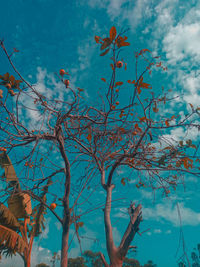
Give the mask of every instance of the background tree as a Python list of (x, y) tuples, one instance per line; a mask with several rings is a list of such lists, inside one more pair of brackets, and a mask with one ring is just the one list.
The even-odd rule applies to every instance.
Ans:
[(44, 263), (39, 263), (41, 264), (38, 264), (34, 267), (50, 267), (50, 266)]
[[(72, 267), (76, 267), (80, 266), (87, 267), (93, 266), (98, 267), (103, 267), (104, 265), (101, 259), (101, 257), (100, 253), (96, 253), (92, 251), (85, 251), (82, 256), (83, 257), (72, 258), (74, 259), (69, 258), (69, 266)], [(140, 265), (140, 264), (137, 260), (129, 258), (125, 258), (124, 261), (123, 266), (126, 267), (156, 267), (156, 266), (152, 261), (148, 261), (144, 266)]]

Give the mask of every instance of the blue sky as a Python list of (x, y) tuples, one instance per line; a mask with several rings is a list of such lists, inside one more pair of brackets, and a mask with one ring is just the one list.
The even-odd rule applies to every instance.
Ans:
[[(48, 86), (48, 94), (52, 95), (57, 92), (61, 97), (63, 93), (63, 87), (56, 83), (53, 77), (53, 73), (61, 68), (67, 69), (71, 75), (70, 81), (72, 85), (85, 88), (85, 96), (89, 102), (94, 100), (96, 89), (102, 87), (101, 77), (109, 78), (106, 60), (99, 56), (99, 49), (94, 40), (95, 35), (104, 36), (114, 24), (117, 29), (129, 28), (128, 38), (131, 45), (122, 53), (122, 57), (128, 62), (128, 75), (133, 75), (134, 71), (129, 66), (134, 65), (134, 52), (146, 48), (161, 56), (168, 69), (167, 73), (153, 73), (151, 83), (160, 90), (162, 83), (168, 89), (172, 88), (174, 94), (184, 93), (180, 102), (170, 108), (168, 112), (172, 114), (176, 111), (181, 115), (181, 109), (187, 112), (189, 102), (196, 107), (200, 104), (199, 86), (200, 82), (199, 68), (200, 56), (200, 2), (193, 0), (184, 1), (178, 0), (165, 0), (161, 1), (153, 0), (75, 0), (71, 1), (37, 0), (20, 0), (16, 1), (8, 0), (1, 3), (0, 18), (0, 38), (4, 39), (6, 45), (9, 49), (16, 47), (21, 53), (16, 53), (14, 59), (16, 65), (25, 78), (35, 84), (42, 93)], [(160, 267), (175, 267), (177, 259), (181, 256), (183, 252), (181, 248), (175, 258), (179, 242), (180, 225), (177, 210), (177, 202), (180, 209), (186, 245), (189, 253), (200, 240), (200, 208), (199, 203), (200, 193), (200, 184), (196, 177), (186, 176), (185, 181), (185, 188), (182, 184), (176, 193), (167, 198), (162, 196), (161, 192), (156, 193), (156, 197), (150, 190), (137, 190), (133, 179), (127, 187), (123, 187), (123, 191), (115, 191), (113, 198), (127, 197), (113, 207), (113, 222), (115, 238), (119, 242), (121, 226), (128, 221), (126, 210), (131, 200), (142, 203), (144, 221), (141, 226), (141, 231), (149, 230), (141, 236), (137, 236), (134, 243), (138, 246), (138, 251), (135, 257), (143, 264), (151, 258)], [(49, 261), (51, 253), (60, 249), (61, 229), (55, 219), (48, 213), (47, 220), (48, 225), (42, 237), (35, 242), (33, 252), (33, 265), (42, 261)], [(98, 210), (84, 218), (85, 224), (82, 230), (82, 235), (87, 236), (91, 239), (83, 239), (83, 249), (90, 249), (105, 252), (104, 230), (102, 220), (102, 212)], [(9, 67), (5, 58), (0, 51), (0, 74), (9, 71)], [(177, 140), (181, 139), (186, 134), (181, 128), (167, 133)], [(78, 243), (75, 239), (70, 252), (72, 258), (80, 254)], [(199, 133), (196, 129), (187, 133), (187, 139), (192, 138), (196, 143), (199, 139)], [(30, 120), (33, 126), (37, 114), (30, 112), (25, 119)], [(104, 192), (100, 190), (95, 197), (101, 203), (105, 197)], [(19, 259), (13, 257), (12, 262), (13, 266), (20, 266)], [(10, 266), (10, 261), (5, 260), (0, 266)], [(122, 72), (120, 79), (126, 78)], [(92, 238), (97, 238), (99, 242), (94, 242)]]

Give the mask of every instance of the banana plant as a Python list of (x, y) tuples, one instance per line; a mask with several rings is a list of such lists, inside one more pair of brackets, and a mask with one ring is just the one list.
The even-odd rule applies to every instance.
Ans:
[(28, 193), (24, 193), (20, 186), (19, 180), (17, 176), (14, 168), (8, 155), (4, 152), (0, 154), (0, 165), (4, 170), (4, 174), (3, 176), (6, 180), (7, 187), (6, 190), (9, 191), (9, 196), (7, 201), (8, 207), (0, 202), (0, 255), (11, 256), (18, 254), (22, 257), (25, 267), (31, 267), (31, 254), (34, 238), (39, 236), (44, 228), (44, 215), (46, 212), (46, 208), (44, 204), (46, 201), (46, 195), (48, 191), (48, 187), (51, 183), (50, 178), (47, 182), (47, 185), (45, 186), (41, 196), (40, 195), (41, 202), (32, 209), (31, 197)]

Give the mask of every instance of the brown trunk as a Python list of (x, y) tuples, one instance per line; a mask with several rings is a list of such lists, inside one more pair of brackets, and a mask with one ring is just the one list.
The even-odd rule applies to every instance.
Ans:
[(60, 126), (57, 133), (59, 146), (61, 154), (61, 155), (65, 163), (65, 175), (66, 173), (65, 182), (65, 190), (63, 198), (63, 213), (64, 211), (63, 218), (63, 227), (62, 238), (61, 257), (61, 267), (67, 267), (68, 265), (68, 243), (69, 237), (70, 217), (69, 198), (70, 193), (71, 177), (70, 170), (70, 166), (68, 158), (65, 152), (64, 141), (63, 137), (62, 130), (61, 126)]
[(23, 257), (24, 263), (24, 267), (31, 267), (31, 253), (30, 253), (25, 257)]
[(65, 216), (63, 225), (62, 240), (61, 257), (61, 267), (67, 267), (68, 265), (68, 247), (69, 231), (69, 218), (66, 217), (68, 216)]
[(27, 259), (26, 266), (27, 267), (31, 267), (31, 254), (29, 254)]
[(116, 248), (113, 248), (111, 254), (109, 255), (110, 261), (110, 267), (122, 267), (123, 265), (123, 261), (120, 256), (118, 249), (119, 248), (114, 247)]
[(129, 212), (130, 217), (130, 221), (126, 230), (123, 236), (119, 247), (116, 247), (114, 243), (113, 237), (112, 226), (110, 217), (111, 209), (112, 195), (112, 191), (114, 187), (115, 186), (111, 184), (109, 187), (108, 185), (105, 187), (107, 195), (104, 213), (104, 220), (105, 226), (106, 240), (107, 250), (110, 261), (110, 264), (107, 264), (107, 263), (102, 253), (101, 255), (100, 253), (102, 261), (105, 267), (122, 267), (123, 265), (123, 261), (130, 247), (130, 245), (136, 233), (139, 229), (139, 225), (142, 219), (141, 209), (141, 205), (138, 205), (136, 208), (134, 203), (130, 205)]

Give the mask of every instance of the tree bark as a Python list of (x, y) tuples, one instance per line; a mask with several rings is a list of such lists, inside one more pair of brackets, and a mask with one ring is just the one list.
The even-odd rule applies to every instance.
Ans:
[(107, 194), (104, 215), (104, 220), (105, 226), (106, 240), (107, 250), (110, 261), (110, 265), (106, 262), (104, 257), (101, 254), (101, 258), (104, 265), (106, 267), (110, 266), (111, 267), (122, 267), (123, 265), (123, 261), (130, 247), (130, 245), (136, 233), (139, 229), (139, 225), (142, 219), (141, 212), (141, 205), (138, 205), (136, 208), (134, 204), (131, 204), (129, 209), (130, 221), (126, 230), (123, 236), (119, 247), (116, 247), (114, 243), (112, 229), (111, 221), (110, 217), (111, 207), (112, 195), (112, 191), (115, 186), (113, 185), (108, 186), (107, 184), (106, 189)]
[(68, 247), (69, 233), (69, 229), (71, 221), (71, 217), (70, 213), (69, 202), (70, 189), (71, 181), (70, 164), (67, 156), (65, 151), (63, 135), (61, 125), (58, 129), (57, 138), (59, 145), (60, 152), (65, 164), (65, 190), (63, 198), (63, 221), (62, 225), (63, 227), (62, 238), (61, 257), (61, 267), (67, 267), (68, 265)]
[(69, 218), (66, 217), (68, 216), (65, 216), (63, 224), (62, 240), (61, 255), (61, 267), (67, 267), (68, 265), (68, 248), (69, 232)]

